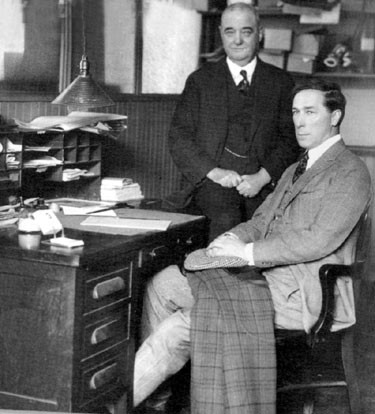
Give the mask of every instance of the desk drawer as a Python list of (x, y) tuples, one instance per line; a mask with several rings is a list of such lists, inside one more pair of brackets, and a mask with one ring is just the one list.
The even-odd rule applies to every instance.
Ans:
[(206, 232), (194, 233), (190, 234), (189, 232), (181, 235), (177, 238), (176, 245), (176, 252), (180, 257), (185, 258), (187, 254), (193, 251), (207, 246), (207, 236)]
[(155, 244), (142, 248), (141, 256), (142, 258), (140, 264), (142, 268), (146, 268), (145, 267), (151, 271), (154, 267), (160, 269), (164, 267), (173, 262), (173, 257), (174, 253), (172, 248), (165, 243), (158, 243), (160, 244)]
[(87, 323), (83, 330), (82, 355), (82, 360), (93, 356), (123, 341), (129, 340), (130, 334), (130, 313), (131, 305), (129, 302), (125, 302), (123, 306), (107, 311), (106, 314), (96, 320)]
[(91, 400), (97, 399), (98, 396), (113, 392), (113, 390), (120, 388), (126, 389), (124, 388), (130, 385), (124, 383), (124, 378), (130, 377), (127, 373), (128, 349), (127, 344), (119, 344), (119, 345), (106, 360), (93, 366), (86, 366), (81, 369), (79, 382), (80, 386), (79, 393), (79, 400), (78, 405), (82, 405), (86, 404)]
[(195, 250), (206, 246), (206, 238), (207, 240), (206, 232), (197, 233), (196, 231), (187, 231), (182, 233), (176, 233), (163, 243), (153, 244), (142, 248), (142, 258), (140, 264), (141, 268), (147, 268), (148, 271), (159, 270), (168, 265), (182, 263), (187, 254)]
[(125, 298), (130, 298), (131, 296), (132, 281), (133, 263), (131, 262), (124, 267), (117, 269), (110, 269), (105, 273), (93, 279), (88, 280), (85, 284), (84, 305), (84, 313), (89, 312), (100, 308)]

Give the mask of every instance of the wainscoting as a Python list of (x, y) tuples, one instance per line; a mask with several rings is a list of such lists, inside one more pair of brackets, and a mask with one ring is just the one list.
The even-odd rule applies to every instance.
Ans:
[[(112, 107), (103, 109), (100, 108), (96, 111), (123, 114), (128, 115), (127, 130), (116, 140), (105, 139), (104, 143), (103, 164), (103, 175), (110, 176), (128, 176), (140, 183), (145, 196), (153, 198), (160, 198), (179, 188), (180, 176), (169, 154), (167, 143), (168, 130), (177, 99), (176, 95), (146, 95), (138, 96), (129, 95)], [(27, 122), (38, 116), (51, 115), (66, 115), (65, 107), (56, 106), (44, 101), (26, 101), (24, 102), (0, 102), (0, 114), (4, 122), (11, 121), (15, 118)]]

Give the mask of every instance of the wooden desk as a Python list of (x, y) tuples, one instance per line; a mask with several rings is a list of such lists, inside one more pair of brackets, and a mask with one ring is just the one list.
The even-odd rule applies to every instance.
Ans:
[(143, 234), (128, 236), (83, 231), (79, 229), (66, 229), (66, 236), (83, 239), (85, 247), (71, 250), (43, 245), (37, 250), (23, 250), (18, 247), (17, 228), (0, 229), (0, 409), (77, 412), (100, 412), (106, 404), (125, 394), (127, 405), (126, 412), (131, 411), (134, 356), (137, 324), (140, 316), (137, 312), (138, 290), (143, 280), (167, 265), (181, 261), (186, 253), (206, 244), (206, 220), (202, 217), (171, 214), (172, 224), (166, 232), (150, 232)]

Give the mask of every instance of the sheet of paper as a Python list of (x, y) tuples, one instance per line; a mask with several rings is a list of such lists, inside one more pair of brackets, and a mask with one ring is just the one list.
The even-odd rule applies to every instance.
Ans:
[(34, 119), (30, 122), (24, 122), (14, 118), (14, 120), (19, 127), (32, 130), (61, 130), (68, 131), (100, 122), (111, 121), (125, 121), (128, 116), (116, 114), (75, 111), (66, 116), (41, 116)]
[[(90, 210), (94, 210), (94, 207), (83, 209), (85, 208), (80, 208), (68, 206), (60, 206), (63, 211), (64, 215), (83, 215), (98, 216), (117, 217), (115, 212), (113, 209), (99, 212), (95, 213), (91, 213)], [(98, 207), (95, 208), (96, 209), (98, 209)]]
[(142, 219), (135, 219), (105, 217), (95, 217), (91, 216), (80, 223), (84, 226), (88, 226), (113, 227), (120, 228), (139, 229), (143, 229), (165, 231), (169, 226), (171, 222), (170, 220), (164, 220)]
[[(64, 215), (82, 215), (91, 214), (91, 212), (105, 208), (112, 208), (116, 203), (80, 199), (68, 198), (58, 198), (46, 200), (46, 204), (50, 205), (53, 203), (58, 205), (64, 213)], [(117, 215), (112, 211), (108, 210), (101, 213), (107, 213), (100, 215), (115, 216)]]
[(83, 240), (80, 240), (69, 238), (62, 236), (63, 237), (58, 237), (52, 238), (48, 241), (51, 245), (69, 248), (79, 247), (84, 245), (84, 244)]

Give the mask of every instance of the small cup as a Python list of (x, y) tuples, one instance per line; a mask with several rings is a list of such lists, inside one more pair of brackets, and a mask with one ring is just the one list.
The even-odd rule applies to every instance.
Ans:
[(18, 234), (18, 240), (19, 246), (23, 249), (32, 250), (40, 248), (41, 236), (40, 230), (39, 232), (25, 232), (19, 231)]
[(21, 248), (29, 250), (38, 249), (40, 245), (41, 239), (41, 231), (39, 226), (33, 218), (29, 217), (25, 218), (20, 218), (18, 225), (18, 243)]

